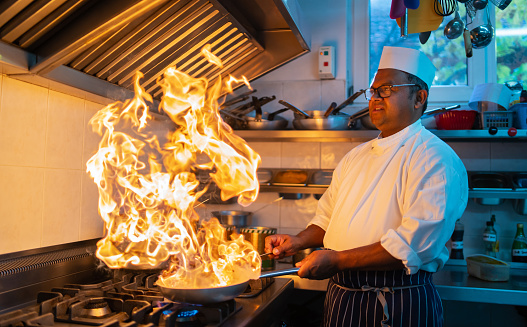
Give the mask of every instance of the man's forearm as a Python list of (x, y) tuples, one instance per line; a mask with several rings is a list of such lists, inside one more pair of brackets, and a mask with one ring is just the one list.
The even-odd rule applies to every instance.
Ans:
[(325, 233), (323, 229), (316, 225), (310, 225), (304, 230), (295, 236), (300, 240), (300, 245), (303, 249), (308, 248), (323, 247), (323, 241)]
[(401, 260), (395, 258), (381, 246), (380, 242), (378, 242), (373, 244), (353, 249), (338, 252), (338, 269), (341, 270), (392, 270), (403, 269), (404, 266)]

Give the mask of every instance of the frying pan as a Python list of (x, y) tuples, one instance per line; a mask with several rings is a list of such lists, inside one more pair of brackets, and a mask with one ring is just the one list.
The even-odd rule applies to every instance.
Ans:
[[(166, 287), (158, 284), (157, 285), (164, 297), (176, 302), (199, 304), (207, 304), (223, 302), (234, 298), (243, 293), (249, 283), (249, 279), (247, 281), (229, 286), (209, 288), (194, 288), (182, 289)], [(295, 267), (287, 269), (279, 270), (263, 273), (259, 276), (262, 278), (280, 276), (290, 274), (296, 274), (300, 268)]]

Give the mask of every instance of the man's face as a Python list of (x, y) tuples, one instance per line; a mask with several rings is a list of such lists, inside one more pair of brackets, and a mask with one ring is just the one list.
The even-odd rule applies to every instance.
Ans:
[[(382, 98), (375, 94), (369, 102), (369, 112), (372, 123), (382, 132), (382, 136), (385, 137), (392, 135), (400, 131), (416, 121), (421, 117), (421, 107), (416, 99), (417, 93), (410, 97), (412, 87), (404, 86), (402, 87), (394, 87), (390, 97)], [(407, 75), (401, 71), (393, 69), (380, 69), (377, 73), (371, 86), (373, 88), (377, 88), (384, 85), (389, 85), (408, 84)]]

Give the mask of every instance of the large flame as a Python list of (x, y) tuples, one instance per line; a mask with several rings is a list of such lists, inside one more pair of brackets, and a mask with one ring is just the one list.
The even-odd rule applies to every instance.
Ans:
[[(168, 68), (159, 82), (164, 94), (159, 106), (175, 124), (173, 131), (160, 135), (159, 118), (150, 112), (148, 104), (153, 98), (138, 84), (143, 75), (138, 72), (135, 79), (135, 94), (134, 99), (112, 104), (99, 111), (90, 121), (94, 131), (104, 134), (97, 153), (87, 162), (87, 168), (99, 190), (99, 211), (105, 222), (107, 235), (97, 243), (97, 256), (112, 268), (156, 268), (170, 260), (170, 266), (159, 279), (168, 286), (187, 287), (205, 287), (223, 286), (260, 276), (261, 260), (258, 252), (240, 236), (226, 241), (225, 230), (215, 218), (205, 223), (197, 230), (199, 218), (194, 208), (198, 198), (207, 190), (197, 191), (198, 182), (195, 172), (209, 170), (211, 179), (220, 187), (223, 201), (237, 195), (240, 205), (246, 206), (256, 199), (259, 189), (257, 174), (260, 157), (239, 137), (233, 134), (232, 128), (219, 117), (219, 102), (221, 95), (232, 90), (231, 84), (237, 82), (248, 83), (246, 79), (238, 80), (231, 77), (224, 83), (219, 75), (213, 86), (204, 78), (194, 78), (174, 68)], [(201, 51), (210, 63), (221, 66), (221, 62), (211, 51), (209, 46)]]

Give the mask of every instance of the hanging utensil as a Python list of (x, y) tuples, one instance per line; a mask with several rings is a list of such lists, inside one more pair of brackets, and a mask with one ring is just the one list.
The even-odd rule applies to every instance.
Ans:
[(450, 40), (455, 39), (462, 35), (464, 30), (465, 26), (463, 22), (460, 17), (458, 10), (456, 10), (454, 19), (451, 20), (445, 27), (444, 31), (444, 35)]
[(392, 0), (390, 11), (390, 18), (392, 19), (396, 19), (401, 17), (404, 15), (406, 8), (403, 0)]
[(336, 102), (332, 102), (324, 114), (324, 118), (325, 117), (327, 118), (337, 106), (337, 103)]
[(404, 14), (405, 15), (401, 16), (401, 27), (400, 25), (401, 31), (401, 35), (400, 33), (401, 38), (407, 38), (408, 34), (408, 10), (406, 9)]
[(420, 3), (420, 1), (418, 0), (404, 0), (403, 2), (406, 8), (414, 10), (418, 8)]
[(480, 10), (484, 10), (488, 3), (488, 0), (473, 0), (472, 3), (475, 9)]
[(252, 99), (253, 105), (255, 109), (255, 114), (254, 121), (259, 122), (262, 120), (262, 111), (258, 97), (253, 96)]
[(419, 35), (419, 39), (421, 44), (426, 44), (431, 34), (431, 31), (428, 31), (424, 32), (420, 32)]
[(511, 0), (490, 0), (493, 4), (501, 10), (503, 10), (513, 1)]
[[(407, 33), (410, 34), (433, 31), (437, 30), (441, 24), (443, 20), (443, 16), (437, 15), (434, 11), (434, 5), (432, 0), (428, 0), (426, 1), (421, 1), (419, 7), (415, 10), (408, 10), (408, 15), (406, 20), (407, 28)], [(401, 18), (397, 19), (397, 23), (401, 28)], [(421, 37), (424, 42), (424, 37), (426, 37), (428, 32)]]
[(281, 100), (277, 101), (291, 110), (295, 113), (307, 119), (307, 118), (311, 118), (310, 115), (292, 105), (285, 101)]
[(463, 32), (464, 44), (466, 55), (467, 59), (468, 58), (472, 57), (473, 53), (471, 39), (469, 30), (465, 27), (464, 31)]
[(470, 35), (472, 46), (473, 48), (478, 49), (484, 48), (490, 44), (494, 35), (494, 29), (492, 25), (490, 20), (490, 16), (488, 6), (486, 11), (487, 15), (487, 23), (476, 27), (470, 31)]
[(455, 0), (434, 0), (434, 10), (437, 15), (442, 16), (450, 16), (457, 8), (457, 1)]

